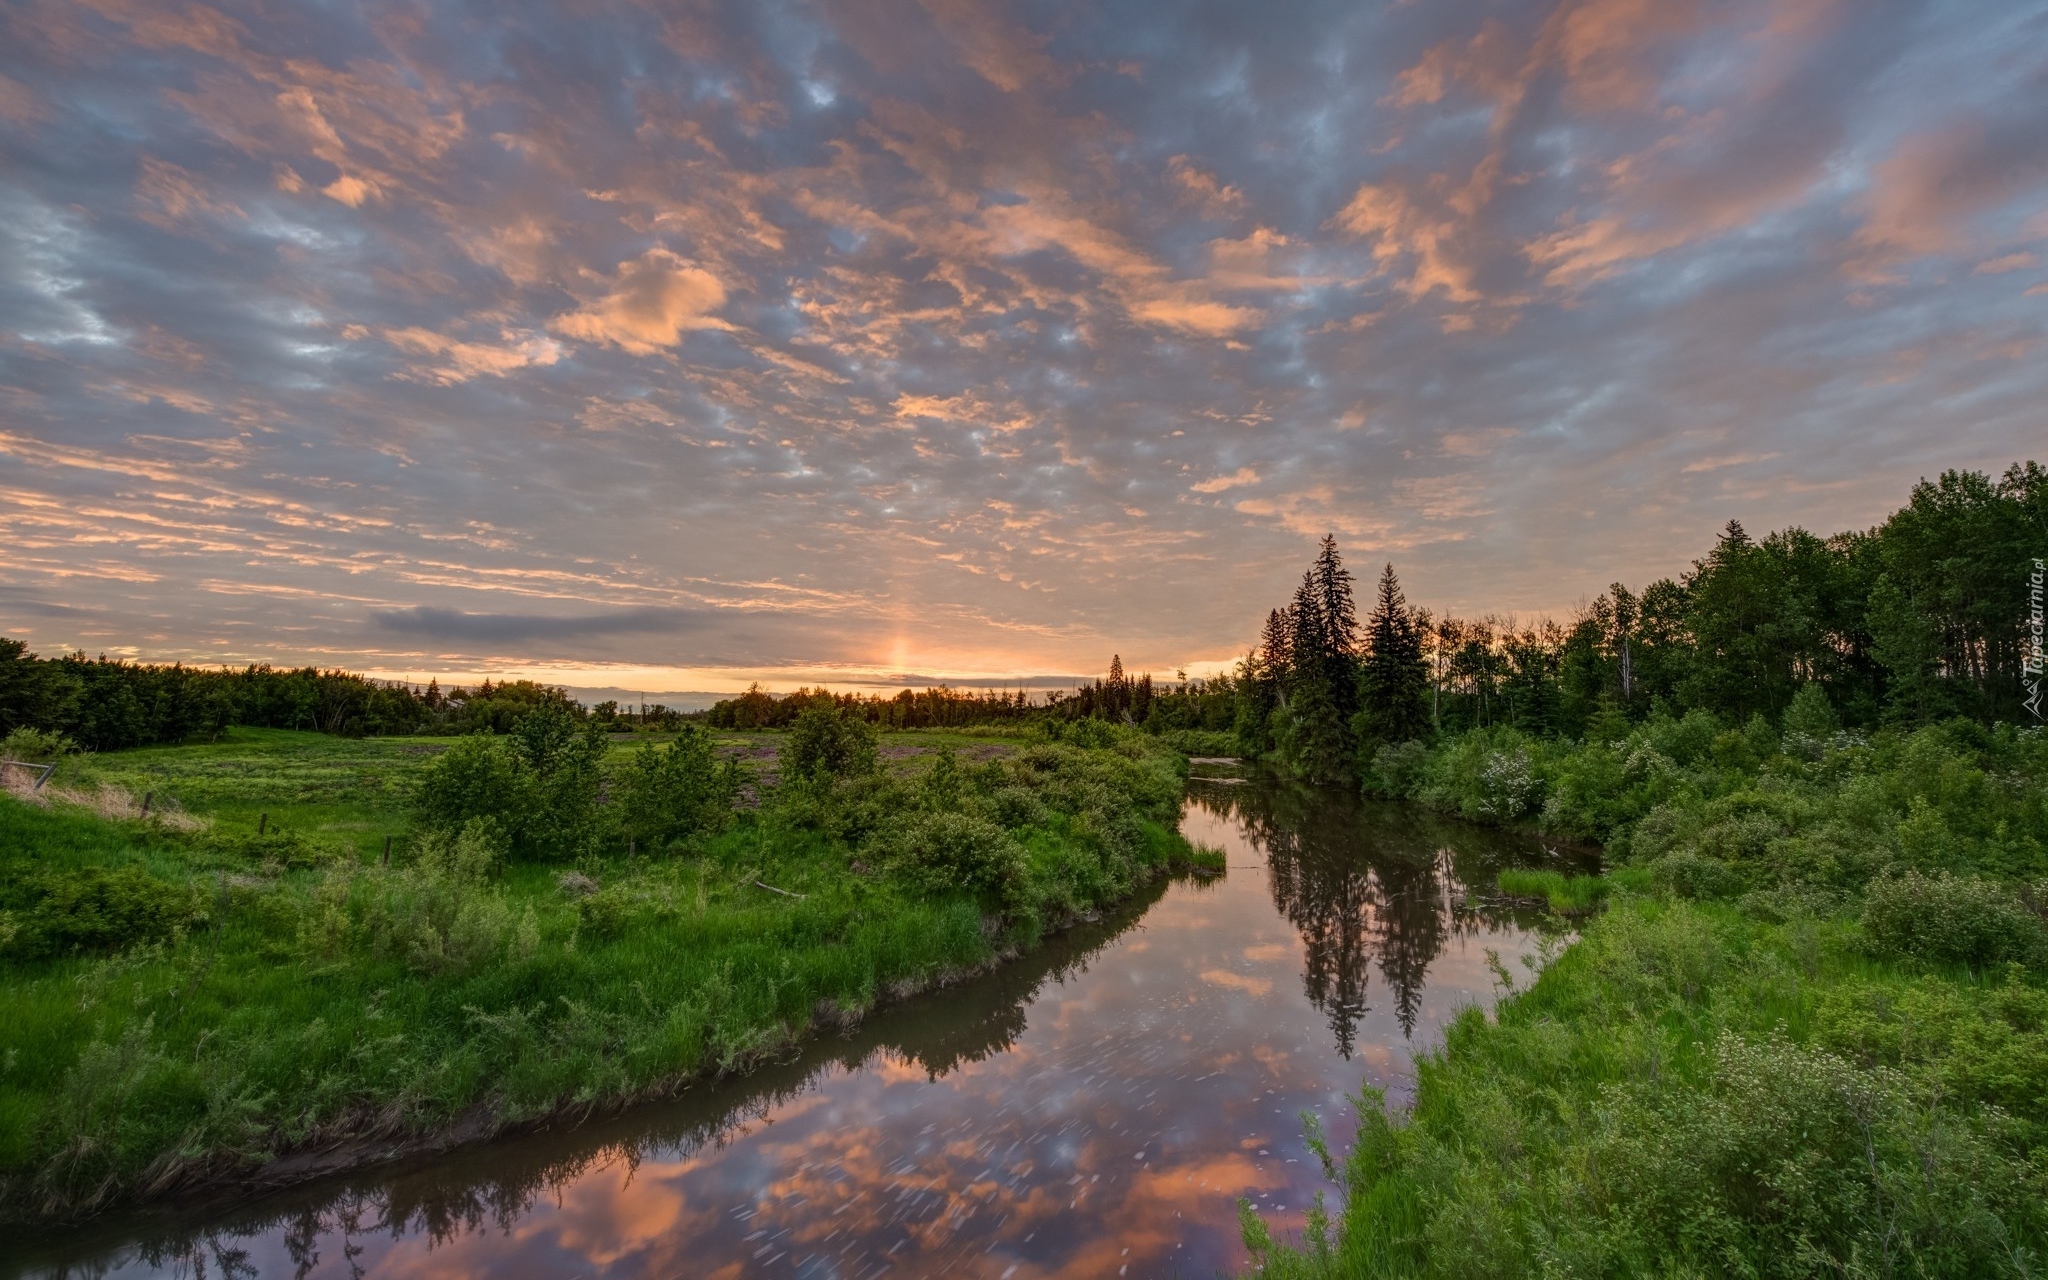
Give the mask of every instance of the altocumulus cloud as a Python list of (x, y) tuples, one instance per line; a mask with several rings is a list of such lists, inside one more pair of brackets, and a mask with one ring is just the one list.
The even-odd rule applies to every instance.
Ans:
[(378, 628), (401, 635), (497, 645), (525, 642), (653, 633), (674, 634), (702, 631), (713, 621), (707, 611), (676, 608), (650, 607), (580, 615), (473, 613), (417, 605), (409, 609), (373, 611), (372, 616)]
[(1331, 0), (1164, 6), (1139, 0), (712, 0), (691, 6), (416, 0), (398, 21), (377, 7), (20, 0), (0, 20), (0, 635), (171, 658), (339, 662), (412, 673), (571, 663), (679, 665), (675, 689), (878, 673), (994, 679), (1231, 659), (1328, 529), (1363, 563), (1394, 559), (1412, 600), (1444, 608), (1565, 609), (1607, 585), (1681, 570), (1727, 519), (1832, 532), (1870, 523), (1924, 474), (2038, 453), (2048, 392), (2048, 26), (2040, 7), (1937, 0), (1464, 0), (1360, 7)]

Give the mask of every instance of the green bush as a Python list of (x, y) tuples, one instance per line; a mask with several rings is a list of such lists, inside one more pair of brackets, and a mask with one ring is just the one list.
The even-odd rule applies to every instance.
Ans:
[(601, 765), (609, 745), (599, 724), (578, 725), (564, 709), (548, 703), (529, 713), (504, 737), (481, 733), (462, 738), (423, 769), (414, 789), (414, 812), (419, 825), (428, 830), (456, 831), (473, 818), (490, 816), (501, 824), (516, 854), (529, 857), (568, 858), (592, 852), (597, 839)]
[(43, 730), (22, 726), (14, 729), (0, 740), (0, 759), (4, 759), (30, 763), (45, 763), (56, 760), (76, 750), (76, 744), (63, 733), (53, 730)]
[(514, 830), (521, 828), (535, 801), (534, 788), (521, 759), (506, 740), (485, 732), (462, 737), (421, 769), (414, 786), (414, 809), (417, 820), (428, 829), (458, 829), (472, 817), (494, 816)]
[(1428, 746), (1420, 741), (1407, 741), (1402, 743), (1381, 745), (1373, 754), (1366, 777), (1366, 789), (1392, 798), (1403, 799), (1413, 797), (1425, 781), (1429, 755)]
[(1042, 825), (1049, 819), (1050, 810), (1029, 787), (1013, 784), (994, 787), (989, 797), (995, 819), (1006, 828), (1014, 830)]
[(650, 852), (695, 833), (720, 831), (729, 820), (739, 783), (737, 766), (732, 761), (720, 762), (707, 730), (688, 723), (666, 749), (647, 744), (635, 751), (618, 773), (611, 787), (611, 808), (623, 838)]
[(234, 863), (245, 863), (273, 869), (307, 869), (338, 860), (341, 855), (332, 844), (307, 838), (297, 831), (279, 824), (270, 824), (264, 830), (246, 829), (227, 830), (216, 826), (199, 839), (200, 846)]
[(848, 715), (835, 705), (819, 702), (800, 712), (777, 755), (783, 781), (817, 782), (872, 774), (878, 766), (878, 732), (874, 726), (861, 717)]
[(6, 909), (0, 912), (0, 951), (13, 958), (34, 959), (119, 950), (177, 936), (208, 921), (205, 897), (195, 888), (158, 879), (136, 866), (115, 868), (93, 867), (27, 873), (6, 891)]
[(1987, 879), (1939, 872), (1928, 877), (1910, 869), (1904, 875), (1876, 880), (1868, 887), (1861, 921), (1864, 934), (1878, 952), (1982, 968), (2013, 962), (2035, 964), (2043, 962), (2048, 936), (2043, 923), (2011, 889)]
[(891, 868), (908, 883), (927, 892), (967, 891), (1006, 908), (1017, 905), (1023, 895), (1027, 859), (1023, 848), (1000, 827), (985, 819), (962, 813), (936, 812), (924, 814), (900, 830), (891, 842)]
[(1239, 741), (1232, 732), (1217, 730), (1180, 729), (1167, 731), (1158, 735), (1161, 742), (1175, 751), (1190, 757), (1215, 758), (1233, 758), (1239, 756)]
[(489, 880), (508, 855), (509, 839), (501, 825), (487, 816), (469, 820), (458, 832), (432, 831), (419, 840), (411, 865), (399, 869), (330, 874), (319, 887), (300, 935), (306, 951), (334, 960), (355, 951), (399, 959), (421, 974), (467, 973), (495, 961), (518, 961), (533, 955), (539, 943), (539, 921), (531, 904), (519, 911)]
[(1449, 810), (1475, 821), (1514, 823), (1542, 807), (1544, 783), (1537, 771), (1529, 740), (1518, 731), (1505, 726), (1465, 733), (1430, 758), (1423, 783), (1414, 794), (1433, 807)]

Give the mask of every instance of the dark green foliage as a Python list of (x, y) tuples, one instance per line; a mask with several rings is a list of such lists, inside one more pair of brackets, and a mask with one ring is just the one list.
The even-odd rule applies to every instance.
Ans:
[(1424, 742), (1411, 740), (1378, 746), (1374, 752), (1370, 769), (1366, 776), (1366, 790), (1391, 798), (1408, 799), (1415, 796), (1426, 776), (1425, 770), (1429, 757), (1429, 749)]
[(135, 865), (116, 868), (89, 867), (28, 872), (13, 880), (0, 899), (0, 954), (26, 960), (114, 951), (174, 938), (207, 921), (205, 898), (193, 888), (160, 880)]
[(836, 706), (822, 703), (808, 707), (798, 716), (777, 756), (785, 780), (815, 782), (860, 776), (874, 772), (877, 764), (878, 739), (874, 726)]
[(598, 803), (602, 779), (600, 764), (608, 747), (600, 725), (578, 723), (560, 707), (543, 706), (521, 721), (512, 735), (501, 737), (482, 732), (459, 740), (420, 771), (414, 790), (414, 813), (427, 830), (455, 831), (474, 818), (489, 817), (503, 826), (518, 857), (571, 858), (587, 852), (600, 837)]
[(896, 832), (888, 849), (891, 869), (920, 891), (942, 893), (966, 891), (1003, 909), (1015, 906), (1023, 896), (1027, 864), (1025, 851), (1000, 825), (976, 815), (941, 811), (925, 813)]
[(1159, 735), (1162, 742), (1172, 749), (1190, 757), (1217, 758), (1231, 758), (1237, 756), (1241, 745), (1235, 734), (1223, 730), (1182, 729), (1167, 731)]
[(519, 757), (502, 738), (478, 733), (459, 740), (421, 769), (415, 783), (415, 816), (423, 826), (436, 829), (457, 828), (474, 816), (496, 816), (517, 826), (533, 803), (531, 783)]
[[(1440, 733), (1507, 725), (1533, 737), (1620, 738), (1618, 724), (1706, 713), (1755, 744), (1752, 720), (1796, 734), (1792, 754), (1814, 756), (1824, 738), (1887, 724), (1912, 728), (1960, 716), (1983, 724), (2036, 720), (2024, 705), (2028, 566), (2048, 552), (2048, 472), (2028, 461), (1997, 478), (1953, 471), (1914, 487), (1907, 505), (1876, 529), (1824, 538), (1794, 527), (1757, 539), (1732, 520), (1707, 554), (1679, 576), (1653, 582), (1638, 594), (1617, 582), (1567, 625), (1407, 614), (1383, 598), (1367, 623), (1359, 690), (1361, 714), (1333, 734), (1320, 677), (1328, 651), (1318, 568), (1334, 553), (1327, 544), (1288, 608), (1270, 614), (1262, 644), (1238, 665), (1236, 731), (1247, 754), (1267, 755), (1304, 777), (1327, 781), (1340, 773), (1378, 791), (1373, 765), (1381, 745), (1426, 738), (1419, 722)], [(1359, 752), (1341, 769), (1332, 768), (1327, 742), (1346, 734), (1359, 740)]]
[(1910, 869), (1903, 875), (1878, 879), (1869, 886), (1861, 919), (1863, 931), (1880, 952), (1984, 969), (2011, 962), (2038, 965), (2048, 960), (2048, 927), (2012, 889), (1990, 880), (1940, 872), (1928, 877)]
[(640, 746), (616, 775), (611, 791), (612, 810), (622, 836), (640, 849), (651, 851), (698, 832), (717, 832), (728, 822), (740, 782), (736, 764), (719, 761), (709, 733), (697, 725), (685, 725), (668, 747)]
[(1960, 719), (1911, 730), (1843, 731), (1818, 680), (1788, 695), (1781, 734), (1759, 712), (1736, 724), (1700, 708), (1679, 717), (1660, 707), (1637, 722), (1598, 709), (1585, 739), (1544, 738), (1496, 725), (1375, 757), (1373, 778), (1410, 778), (1401, 792), (1475, 818), (1607, 841), (1611, 870), (1597, 879), (1536, 870), (1502, 873), (1501, 889), (1580, 914), (1580, 938), (1491, 1019), (1474, 1010), (1453, 1024), (1442, 1052), (1421, 1059), (1413, 1112), (1366, 1117), (1347, 1174), (1345, 1210), (1334, 1238), (1287, 1249), (1248, 1225), (1247, 1239), (1268, 1275), (1870, 1275), (2025, 1276), (2048, 1244), (2048, 842), (2048, 732)]
[(1427, 701), (1428, 677), (1417, 620), (1408, 608), (1391, 564), (1387, 564), (1380, 579), (1374, 608), (1366, 625), (1366, 653), (1358, 675), (1360, 709), (1355, 727), (1362, 750), (1376, 752), (1380, 746), (1423, 738), (1430, 729)]

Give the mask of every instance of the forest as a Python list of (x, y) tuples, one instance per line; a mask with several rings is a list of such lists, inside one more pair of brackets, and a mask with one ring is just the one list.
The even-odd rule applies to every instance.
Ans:
[(2000, 476), (1946, 472), (1875, 529), (1822, 539), (1795, 528), (1756, 540), (1734, 522), (1686, 573), (1633, 591), (1616, 584), (1565, 625), (1437, 616), (1409, 608), (1388, 565), (1361, 620), (1333, 538), (1239, 668), (1239, 745), (1290, 775), (1604, 850), (1603, 875), (1536, 869), (1500, 873), (1502, 894), (1547, 903), (1575, 940), (1524, 987), (1502, 969), (1497, 1010), (1466, 1009), (1419, 1067), (1412, 1105), (1363, 1090), (1361, 1132), (1348, 1156), (1319, 1148), (1342, 1204), (1283, 1241), (1246, 1205), (1243, 1233), (1260, 1273), (1273, 1276), (1639, 1275), (1643, 1274), (2032, 1276), (2048, 1240), (2048, 743), (2030, 686), (2039, 676), (2035, 576), (2048, 549), (2048, 476), (2031, 461)]

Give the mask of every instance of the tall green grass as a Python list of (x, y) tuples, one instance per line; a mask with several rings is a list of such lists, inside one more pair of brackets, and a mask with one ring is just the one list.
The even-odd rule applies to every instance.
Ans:
[[(300, 735), (237, 735), (222, 747), (102, 757), (75, 766), (71, 783), (144, 780), (214, 823), (199, 833), (0, 797), (0, 1216), (57, 1217), (187, 1184), (242, 1175), (298, 1148), (362, 1138), (406, 1140), (451, 1128), (480, 1133), (567, 1110), (610, 1106), (708, 1072), (738, 1070), (812, 1028), (995, 960), (1065, 920), (1120, 898), (1186, 852), (1174, 824), (1180, 783), (1176, 759), (1135, 741), (1113, 751), (1037, 745), (980, 766), (872, 778), (782, 795), (669, 857), (587, 857), (573, 864), (491, 863), (444, 840), (406, 839), (405, 772), (429, 757), (388, 741), (338, 747)], [(937, 808), (923, 779), (943, 774), (950, 810), (991, 830), (1024, 861), (1015, 896), (999, 900), (899, 873), (901, 815)], [(134, 882), (192, 910), (121, 917), (165, 921), (151, 935), (102, 944), (75, 916), (133, 908), (96, 887), (107, 872), (133, 873)], [(383, 866), (380, 831), (400, 832), (391, 866)], [(26, 946), (31, 936), (79, 940), (68, 950)]]
[(1957, 724), (1870, 737), (1780, 738), (1760, 720), (1738, 730), (1697, 712), (1681, 721), (1658, 716), (1610, 741), (1546, 742), (1489, 730), (1407, 753), (1405, 794), (1484, 819), (1604, 838), (1614, 864), (1602, 878), (1523, 870), (1501, 874), (1500, 889), (1581, 916), (1577, 938), (1526, 991), (1510, 993), (1492, 1018), (1473, 1008), (1454, 1020), (1440, 1049), (1419, 1059), (1413, 1107), (1395, 1110), (1370, 1090), (1360, 1099), (1361, 1133), (1338, 1174), (1343, 1208), (1298, 1240), (1280, 1241), (1252, 1214), (1242, 1224), (1257, 1265), (1270, 1276), (2024, 1276), (2042, 1273), (2048, 1242), (2048, 736), (2037, 730)]

